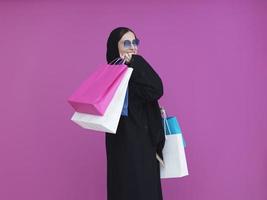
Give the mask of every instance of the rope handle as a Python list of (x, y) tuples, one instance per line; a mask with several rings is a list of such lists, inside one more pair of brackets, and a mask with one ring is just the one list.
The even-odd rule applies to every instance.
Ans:
[(164, 129), (165, 139), (167, 139), (167, 133), (166, 126), (169, 132), (170, 133), (171, 133), (169, 125), (167, 122), (167, 118), (168, 116), (165, 109), (162, 107), (160, 107), (161, 114), (163, 119), (163, 125)]
[[(109, 63), (108, 64), (110, 64), (110, 65), (115, 65), (118, 61), (124, 61), (121, 64), (124, 64), (126, 61), (125, 59), (120, 58), (120, 57), (116, 58)], [(115, 62), (114, 61), (115, 61)], [(114, 63), (113, 62), (114, 62)]]

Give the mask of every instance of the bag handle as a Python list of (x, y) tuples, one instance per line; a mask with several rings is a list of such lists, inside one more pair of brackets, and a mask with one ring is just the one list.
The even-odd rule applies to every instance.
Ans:
[[(162, 107), (160, 107), (161, 114), (162, 114), (164, 130), (165, 138), (166, 140), (167, 138), (166, 132), (167, 134), (166, 128), (166, 126), (170, 134), (171, 134), (170, 128), (167, 120), (168, 114), (167, 116), (166, 110)], [(182, 134), (183, 146), (186, 147), (186, 143), (184, 138)]]
[(167, 133), (166, 126), (169, 132), (170, 133), (171, 133), (169, 125), (167, 122), (167, 115), (166, 110), (162, 107), (160, 107), (160, 109), (163, 120), (164, 131), (165, 139), (167, 139)]
[[(115, 65), (118, 61), (124, 61), (121, 64), (124, 64), (126, 60), (121, 58), (120, 57), (116, 58), (109, 63), (107, 63), (111, 65)], [(114, 61), (115, 61), (115, 62)], [(114, 62), (114, 63), (113, 62)]]

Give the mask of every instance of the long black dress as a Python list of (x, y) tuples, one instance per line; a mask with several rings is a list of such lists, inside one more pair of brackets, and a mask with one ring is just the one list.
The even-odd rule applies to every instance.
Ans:
[(128, 90), (129, 94), (128, 101), (128, 117), (121, 116), (116, 134), (106, 133), (107, 176), (107, 200), (163, 200), (161, 187), (159, 161), (156, 158), (156, 151), (162, 158), (162, 151), (165, 141), (164, 133), (162, 127), (160, 112), (157, 100), (163, 95), (163, 88), (161, 79), (146, 61), (140, 55), (133, 55), (131, 62), (127, 65), (133, 68), (133, 72), (129, 82)]

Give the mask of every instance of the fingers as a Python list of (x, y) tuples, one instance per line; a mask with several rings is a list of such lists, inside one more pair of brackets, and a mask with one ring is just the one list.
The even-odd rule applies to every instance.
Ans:
[(125, 58), (128, 62), (131, 58), (131, 56), (128, 52), (125, 56)]
[(124, 59), (128, 62), (130, 62), (132, 55), (132, 53), (126, 53)]
[(120, 57), (126, 61), (126, 62), (130, 62), (131, 59), (133, 54), (135, 53), (127, 53), (121, 54), (120, 52)]
[(120, 58), (124, 59), (125, 55), (124, 55), (120, 53)]

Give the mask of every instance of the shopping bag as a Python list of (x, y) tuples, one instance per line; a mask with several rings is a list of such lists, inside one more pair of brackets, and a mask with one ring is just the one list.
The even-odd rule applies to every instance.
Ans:
[(124, 116), (128, 116), (128, 87), (126, 93), (125, 97), (122, 111), (121, 115)]
[[(182, 134), (181, 129), (177, 120), (176, 117), (167, 117), (167, 122), (169, 123), (167, 123), (169, 128), (165, 127), (166, 128), (168, 129), (164, 130), (167, 132), (167, 135), (175, 134), (179, 133), (177, 134), (181, 134), (182, 141), (184, 149), (186, 147), (186, 143)], [(164, 124), (164, 121), (163, 122)]]
[(108, 64), (101, 66), (83, 82), (77, 90), (69, 97), (68, 101), (74, 109), (78, 112), (91, 114), (98, 115), (103, 115), (105, 112), (111, 100), (114, 95), (116, 90), (121, 82), (128, 67), (124, 63), (114, 66), (114, 64)]
[(177, 120), (176, 117), (167, 117), (166, 113), (164, 109), (161, 109), (161, 110), (163, 114), (163, 121), (165, 137), (166, 137), (165, 144), (162, 152), (164, 161), (164, 166), (160, 164), (160, 175), (162, 179), (169, 178), (174, 178), (183, 177), (189, 175), (188, 170), (185, 152), (184, 145), (184, 140), (182, 134), (181, 129)]
[(122, 80), (108, 106), (103, 116), (89, 114), (77, 112), (75, 112), (71, 119), (74, 122), (86, 129), (89, 129), (97, 131), (106, 132), (115, 134), (116, 132), (119, 121), (121, 114), (125, 96), (129, 80), (133, 70), (133, 68), (128, 67), (124, 76)]

